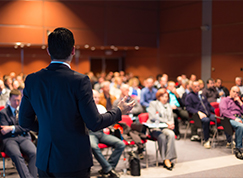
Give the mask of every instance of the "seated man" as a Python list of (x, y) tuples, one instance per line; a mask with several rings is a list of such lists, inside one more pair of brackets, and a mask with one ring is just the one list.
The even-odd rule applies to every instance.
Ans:
[(146, 87), (141, 90), (141, 94), (140, 103), (146, 112), (146, 108), (150, 107), (149, 106), (149, 103), (154, 100), (156, 100), (156, 95), (157, 89), (153, 87), (154, 85), (154, 83), (153, 78), (150, 77), (146, 79)]
[(198, 81), (194, 81), (193, 83), (192, 81), (192, 90), (187, 96), (185, 102), (187, 111), (192, 114), (198, 114), (200, 119), (201, 119), (202, 123), (203, 130), (205, 143), (204, 142), (204, 147), (208, 149), (211, 148), (210, 142), (209, 139), (209, 134), (210, 120), (216, 121), (215, 120), (215, 116), (210, 113), (214, 113), (214, 109), (210, 104), (205, 96), (198, 93), (200, 90), (199, 82)]
[(5, 86), (2, 80), (0, 80), (0, 106), (6, 106), (7, 103), (9, 99), (9, 92), (10, 94), (9, 90), (7, 90), (6, 91)]
[[(108, 177), (115, 178), (119, 177), (119, 174), (114, 170), (125, 147), (125, 145), (122, 140), (112, 135), (108, 135), (103, 132), (103, 130), (100, 130), (95, 132), (89, 131), (90, 140), (92, 151), (94, 156), (100, 164), (102, 168), (99, 172), (102, 176), (103, 177)], [(111, 155), (107, 161), (104, 157), (99, 147), (98, 148), (98, 143), (102, 143), (113, 147), (114, 149)], [(104, 113), (106, 112), (106, 108), (98, 103), (99, 103), (99, 92), (95, 90), (93, 90), (93, 97), (96, 104), (97, 108), (100, 113)]]
[[(5, 153), (9, 156), (15, 164), (18, 172), (21, 178), (28, 177), (37, 177), (37, 169), (35, 165), (36, 159), (36, 148), (34, 144), (32, 143), (30, 135), (27, 129), (23, 129), (20, 125), (19, 127), (17, 109), (20, 103), (21, 99), (21, 92), (18, 90), (13, 89), (10, 93), (9, 102), (10, 100), (10, 105), (8, 106), (4, 109), (0, 111), (0, 116), (1, 132), (3, 140), (3, 149)], [(29, 158), (28, 164), (28, 168), (25, 163), (25, 159), (22, 157), (21, 152)]]
[(129, 85), (125, 84), (122, 84), (120, 88), (121, 92), (120, 98), (118, 98), (118, 99), (114, 101), (113, 106), (114, 107), (116, 107), (118, 104), (120, 100), (121, 102), (122, 98), (124, 98), (126, 95), (127, 97), (128, 95), (127, 102), (129, 102), (133, 100), (134, 100), (135, 101), (135, 105), (131, 111), (130, 110), (130, 114), (134, 115), (132, 116), (137, 116), (144, 111), (143, 110), (143, 109), (141, 105), (135, 98), (133, 99), (132, 99), (129, 95), (128, 97), (129, 89)]
[(238, 86), (233, 86), (230, 91), (230, 95), (228, 97), (222, 98), (222, 99), (219, 105), (221, 118), (222, 117), (226, 117), (230, 119), (230, 122), (235, 131), (235, 140), (236, 144), (235, 153), (238, 158), (243, 159), (243, 155), (241, 152), (240, 148), (242, 148), (242, 144), (243, 128), (243, 117), (242, 119), (243, 113), (243, 104), (239, 97), (240, 91), (240, 90)]
[(203, 93), (204, 97), (205, 95), (209, 103), (213, 102), (217, 102), (217, 98), (219, 98), (220, 97), (218, 92), (214, 86), (214, 79), (210, 78), (211, 79), (208, 79), (206, 83), (207, 83), (207, 87), (205, 87), (202, 91), (202, 95)]
[(229, 96), (229, 92), (227, 88), (223, 86), (222, 85), (222, 80), (218, 78), (215, 80), (215, 87), (219, 94), (220, 98), (226, 97)]
[(176, 139), (180, 139), (179, 125), (178, 121), (178, 117), (180, 117), (184, 123), (186, 121), (190, 118), (189, 117), (188, 112), (182, 108), (180, 103), (179, 102), (180, 98), (177, 92), (176, 93), (175, 82), (171, 81), (169, 81), (168, 84), (167, 91), (169, 94), (169, 103), (171, 106), (173, 110), (174, 121), (175, 127), (174, 131), (176, 136)]

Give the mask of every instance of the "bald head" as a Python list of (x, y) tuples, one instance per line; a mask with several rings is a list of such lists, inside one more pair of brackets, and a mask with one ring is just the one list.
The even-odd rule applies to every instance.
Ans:
[(125, 84), (122, 84), (120, 88), (121, 92), (121, 97), (128, 96), (129, 90), (129, 85)]
[(231, 98), (235, 98), (240, 96), (240, 90), (238, 86), (233, 86), (230, 91), (230, 96)]

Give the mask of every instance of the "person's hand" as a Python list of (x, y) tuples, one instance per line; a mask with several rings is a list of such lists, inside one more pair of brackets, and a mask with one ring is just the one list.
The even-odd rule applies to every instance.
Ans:
[(118, 108), (121, 110), (122, 114), (123, 115), (124, 115), (131, 111), (135, 104), (135, 101), (134, 100), (128, 103), (126, 103), (127, 97), (126, 95), (118, 104)]
[(174, 128), (174, 123), (170, 122), (165, 123), (167, 124), (169, 129), (173, 130)]
[(206, 114), (202, 113), (204, 112), (198, 111), (199, 118), (202, 119), (205, 117), (207, 117)]
[(241, 119), (236, 117), (235, 120), (237, 122), (243, 123), (242, 122), (242, 120)]
[(234, 101), (237, 101), (240, 105), (241, 107), (243, 103), (242, 102), (239, 96), (238, 96), (234, 98)]
[(12, 129), (12, 126), (1, 126), (1, 131), (2, 135), (4, 135), (12, 131), (13, 127)]
[(172, 109), (177, 109), (177, 106), (175, 105), (171, 105)]
[(219, 96), (221, 96), (225, 93), (222, 91), (220, 93), (219, 91)]

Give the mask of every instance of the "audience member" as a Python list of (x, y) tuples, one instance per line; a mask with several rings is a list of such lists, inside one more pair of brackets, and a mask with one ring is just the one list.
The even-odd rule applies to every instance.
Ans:
[(161, 77), (160, 82), (160, 88), (167, 88), (167, 81), (166, 77)]
[(180, 139), (180, 133), (179, 128), (178, 117), (180, 117), (184, 123), (186, 121), (190, 118), (189, 117), (188, 112), (181, 107), (179, 101), (179, 96), (176, 91), (175, 84), (175, 82), (171, 81), (169, 81), (168, 84), (167, 91), (169, 94), (169, 99), (170, 97), (169, 103), (171, 106), (173, 110), (175, 128), (174, 131), (177, 139)]
[[(173, 166), (173, 163), (171, 163), (172, 160), (177, 158), (176, 150), (175, 145), (175, 136), (173, 131), (174, 127), (174, 121), (172, 109), (169, 103), (168, 102), (169, 98), (169, 94), (165, 91), (167, 90), (163, 88), (157, 91), (156, 96), (157, 101), (151, 101), (148, 108), (149, 118), (147, 122), (148, 123), (153, 123), (158, 122), (155, 120), (159, 119), (159, 122), (164, 123), (165, 123), (169, 126), (165, 128), (155, 128), (150, 130), (150, 133), (153, 138), (157, 139), (159, 147), (160, 154), (164, 164), (164, 167), (168, 169), (168, 170), (172, 170)], [(156, 116), (158, 112), (158, 119)]]
[(133, 100), (135, 101), (135, 104), (132, 110), (127, 114), (132, 114), (133, 116), (137, 116), (144, 111), (143, 110), (143, 109), (140, 103), (135, 98), (133, 99), (132, 98), (129, 94), (129, 85), (125, 84), (122, 84), (120, 88), (121, 92), (121, 93), (120, 97), (116, 100), (114, 101), (113, 106), (114, 107), (116, 107), (121, 100), (126, 96), (128, 96), (126, 102), (131, 102)]
[(198, 81), (199, 83), (200, 90), (201, 94), (203, 89), (204, 89), (205, 85), (203, 80), (201, 79), (199, 79)]
[(240, 95), (243, 95), (243, 90), (242, 77), (237, 77), (236, 76), (235, 81), (236, 86), (238, 86), (240, 90)]
[(218, 78), (215, 80), (215, 87), (218, 92), (218, 93), (220, 97), (220, 98), (229, 96), (229, 91), (226, 87), (222, 86), (222, 80)]
[(146, 87), (141, 90), (141, 94), (140, 103), (143, 107), (145, 111), (149, 106), (149, 103), (154, 100), (156, 100), (156, 95), (157, 89), (153, 87), (154, 83), (153, 78), (150, 77), (146, 79)]
[(161, 87), (160, 83), (161, 77), (162, 79), (162, 74), (158, 74), (156, 77), (156, 81), (154, 83), (154, 87), (158, 89)]
[(119, 98), (121, 93), (120, 88), (120, 87), (122, 84), (122, 80), (119, 76), (114, 78), (114, 82), (111, 86), (110, 84), (110, 94), (116, 97), (117, 98)]
[(191, 74), (190, 79), (192, 81), (196, 81), (197, 79), (197, 78), (195, 74)]
[(243, 159), (243, 154), (241, 149), (242, 147), (243, 127), (243, 104), (239, 97), (240, 91), (239, 87), (237, 86), (233, 86), (230, 91), (230, 95), (228, 97), (222, 98), (222, 99), (219, 105), (221, 118), (222, 117), (226, 117), (230, 119), (230, 122), (235, 131), (235, 137), (236, 147), (234, 151), (237, 158), (242, 159)]
[(214, 85), (214, 79), (211, 78), (207, 80), (207, 87), (202, 90), (202, 95), (203, 93), (204, 97), (205, 95), (209, 103), (213, 102), (217, 102), (217, 98), (219, 98), (219, 94)]
[[(111, 135), (108, 135), (103, 132), (103, 130), (100, 130), (95, 132), (89, 131), (90, 143), (92, 150), (94, 156), (100, 164), (102, 168), (99, 172), (102, 176), (103, 177), (117, 178), (121, 176), (115, 171), (115, 168), (123, 151), (125, 147), (125, 145), (122, 140), (121, 140), (115, 136)], [(102, 143), (112, 147), (113, 148), (112, 153), (109, 158), (110, 159), (106, 160), (101, 151), (98, 145), (100, 143)], [(106, 108), (102, 105), (98, 104), (99, 102), (99, 92), (95, 90), (93, 90), (93, 97), (98, 110), (100, 114), (107, 112)]]
[(101, 83), (105, 81), (103, 77), (99, 77), (98, 80), (98, 82), (94, 85), (94, 89), (100, 93), (102, 92), (101, 89)]
[[(164, 87), (167, 87), (168, 77), (168, 75), (164, 73), (162, 76), (163, 80), (165, 80), (165, 84)], [(163, 87), (162, 85), (161, 87)]]
[[(199, 83), (198, 81), (194, 81), (192, 84), (192, 90), (188, 95), (185, 102), (187, 111), (192, 114), (198, 114), (198, 115), (202, 122), (202, 125), (205, 143), (204, 142), (204, 147), (208, 149), (212, 147), (211, 146), (209, 139), (210, 120), (215, 121), (215, 116), (212, 114), (210, 113), (214, 113), (214, 109), (210, 104), (207, 99), (203, 94), (199, 94), (200, 86), (199, 88)], [(193, 134), (192, 136), (197, 133), (191, 133)]]
[(177, 77), (177, 82), (175, 84), (177, 89), (178, 88), (181, 86), (182, 81), (182, 77), (180, 76)]
[(138, 78), (134, 77), (130, 79), (129, 82), (128, 81), (130, 87), (129, 88), (129, 94), (131, 97), (136, 99), (140, 102), (141, 93), (141, 89), (139, 87), (139, 82)]
[[(19, 127), (18, 118), (18, 109), (21, 99), (21, 92), (15, 89), (10, 92), (9, 102), (10, 100), (10, 105), (8, 106), (4, 109), (0, 111), (0, 118), (1, 132), (3, 140), (3, 149), (6, 154), (10, 157), (15, 164), (17, 170), (21, 178), (37, 177), (37, 169), (35, 165), (36, 159), (36, 148), (31, 139), (28, 129), (25, 129), (20, 126)], [(21, 152), (28, 157), (28, 168), (25, 162), (25, 160), (21, 154)]]
[(114, 102), (116, 99), (116, 97), (110, 94), (110, 82), (108, 81), (104, 81), (101, 85), (102, 93), (100, 93), (100, 100), (99, 104), (103, 105), (108, 111), (112, 109), (112, 106)]
[(14, 80), (12, 85), (13, 89), (18, 89), (19, 87), (20, 86), (18, 81), (16, 80)]
[(181, 82), (180, 87), (176, 89), (176, 91), (178, 94), (181, 99), (186, 90), (188, 83), (189, 83), (187, 79), (182, 79)]
[(9, 90), (9, 92), (13, 89), (12, 84), (12, 80), (10, 76), (6, 75), (3, 77), (4, 83), (6, 90)]
[(0, 80), (0, 106), (6, 106), (7, 102), (9, 99), (9, 94), (10, 94), (9, 90), (7, 90), (6, 91), (5, 86), (2, 80)]

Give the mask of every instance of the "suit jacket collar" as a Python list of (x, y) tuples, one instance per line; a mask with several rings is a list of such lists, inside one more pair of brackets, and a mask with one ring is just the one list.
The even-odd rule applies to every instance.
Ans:
[(10, 107), (11, 106), (7, 106), (6, 111), (6, 112), (9, 117), (10, 121), (8, 121), (13, 123), (13, 125), (16, 125), (16, 120), (14, 116)]

